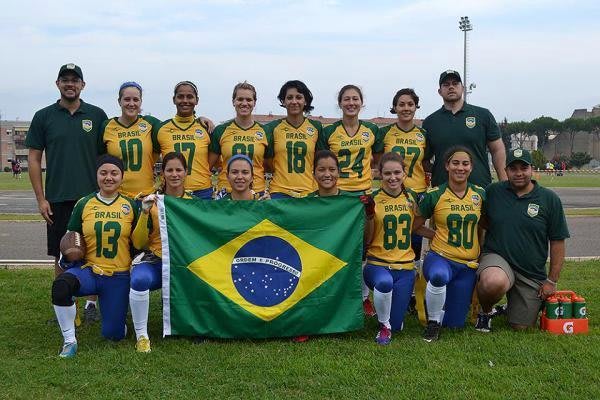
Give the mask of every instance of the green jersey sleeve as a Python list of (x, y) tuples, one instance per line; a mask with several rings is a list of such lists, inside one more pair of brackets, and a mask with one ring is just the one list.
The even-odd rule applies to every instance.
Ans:
[(221, 138), (225, 130), (229, 123), (225, 123), (227, 124), (223, 124), (216, 126), (212, 134), (211, 141), (209, 145), (209, 152), (211, 152), (217, 154), (221, 154), (221, 146), (220, 144)]
[(82, 198), (75, 204), (75, 205), (67, 226), (67, 231), (74, 231), (83, 234), (82, 229), (82, 220), (83, 210), (85, 206), (91, 197), (96, 195), (95, 193)]

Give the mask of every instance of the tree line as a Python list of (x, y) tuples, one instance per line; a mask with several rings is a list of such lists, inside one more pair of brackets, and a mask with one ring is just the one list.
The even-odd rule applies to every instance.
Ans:
[(590, 162), (592, 158), (587, 152), (574, 152), (574, 139), (576, 134), (580, 132), (587, 133), (595, 136), (595, 140), (600, 141), (600, 117), (584, 118), (567, 118), (563, 122), (551, 117), (541, 116), (529, 122), (525, 121), (508, 122), (506, 118), (499, 124), (502, 134), (503, 142), (508, 150), (511, 145), (511, 138), (515, 139), (518, 143), (518, 147), (522, 147), (524, 142), (533, 135), (537, 136), (538, 142), (538, 151), (535, 151), (533, 155), (535, 167), (544, 169), (547, 161), (544, 156), (541, 150), (548, 141), (551, 136), (567, 135), (570, 146), (570, 151), (568, 155), (563, 154), (554, 156), (553, 162), (566, 162), (568, 166), (578, 168)]

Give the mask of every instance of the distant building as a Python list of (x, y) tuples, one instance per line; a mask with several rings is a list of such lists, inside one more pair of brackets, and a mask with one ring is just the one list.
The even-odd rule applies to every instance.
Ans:
[[(0, 122), (0, 170), (4, 171), (5, 167), (11, 167), (11, 160), (18, 160), (23, 168), (28, 167), (28, 149), (25, 145), (25, 139), (30, 125), (30, 121), (8, 121), (4, 120)], [(45, 155), (42, 160), (42, 167), (45, 168)]]
[(510, 149), (514, 149), (519, 148), (525, 149), (531, 151), (537, 150), (538, 143), (538, 139), (537, 135), (528, 135), (524, 133), (513, 134), (510, 138), (511, 142)]
[(586, 109), (575, 109), (572, 114), (571, 118), (580, 118), (585, 119), (593, 117), (600, 117), (600, 104), (595, 106), (594, 106), (590, 112)]
[[(582, 152), (590, 154), (593, 159), (600, 160), (600, 137), (596, 134), (590, 134), (587, 132), (578, 132), (574, 135), (573, 142), (573, 152)], [(543, 148), (544, 156), (549, 159), (554, 159), (562, 155), (566, 156), (570, 156), (571, 143), (569, 135), (565, 134), (551, 135)], [(575, 109), (570, 118), (578, 118), (585, 119), (595, 117), (600, 117), (600, 105), (595, 105), (590, 112), (586, 109)]]

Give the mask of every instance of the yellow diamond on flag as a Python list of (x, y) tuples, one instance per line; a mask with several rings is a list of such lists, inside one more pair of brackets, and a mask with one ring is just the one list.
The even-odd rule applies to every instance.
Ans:
[(334, 275), (338, 271), (347, 265), (346, 261), (341, 260), (333, 255), (314, 246), (270, 221), (265, 219), (242, 234), (213, 251), (193, 261), (188, 267), (193, 273), (230, 300), (257, 317), (265, 321), (271, 321), (287, 311)]

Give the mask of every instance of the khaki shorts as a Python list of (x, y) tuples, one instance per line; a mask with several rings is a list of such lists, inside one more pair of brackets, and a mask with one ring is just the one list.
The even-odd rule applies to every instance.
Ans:
[(503, 257), (494, 253), (483, 253), (480, 259), (479, 266), (477, 272), (478, 276), (485, 269), (489, 267), (500, 267), (507, 275), (511, 286), (507, 294), (507, 316), (509, 324), (528, 326), (535, 326), (543, 302), (538, 296), (539, 288), (543, 285), (540, 281), (528, 278), (521, 274), (513, 270)]

